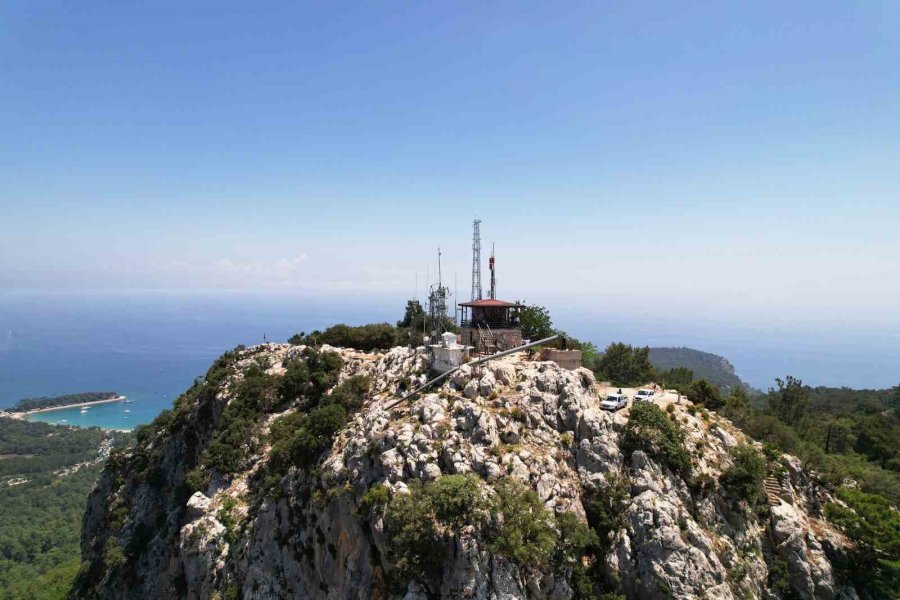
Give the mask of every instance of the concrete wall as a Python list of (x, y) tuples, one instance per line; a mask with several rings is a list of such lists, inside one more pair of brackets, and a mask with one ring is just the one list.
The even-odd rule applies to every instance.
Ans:
[(560, 366), (569, 370), (573, 370), (581, 367), (582, 352), (579, 350), (567, 350), (545, 349), (540, 356), (541, 360), (556, 362)]

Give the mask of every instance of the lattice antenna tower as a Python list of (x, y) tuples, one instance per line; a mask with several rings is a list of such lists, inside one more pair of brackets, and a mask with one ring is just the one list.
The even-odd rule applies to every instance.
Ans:
[(432, 336), (437, 336), (444, 332), (446, 322), (448, 321), (447, 310), (447, 302), (451, 295), (448, 287), (443, 286), (441, 270), (441, 252), (438, 246), (438, 282), (430, 286), (428, 297), (428, 309), (431, 332)]
[(472, 284), (471, 301), (482, 300), (481, 271), (481, 264), (480, 260), (481, 250), (480, 227), (481, 220), (475, 219), (473, 225), (473, 247)]

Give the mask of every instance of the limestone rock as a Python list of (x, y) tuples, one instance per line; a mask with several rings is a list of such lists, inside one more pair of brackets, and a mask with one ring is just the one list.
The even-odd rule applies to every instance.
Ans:
[[(88, 502), (82, 546), (83, 559), (90, 565), (85, 596), (98, 599), (181, 598), (208, 600), (238, 591), (246, 598), (275, 598), (418, 600), (436, 597), (494, 600), (568, 600), (574, 596), (572, 577), (552, 564), (541, 570), (515, 564), (499, 554), (471, 526), (445, 540), (440, 572), (431, 581), (388, 582), (396, 566), (388, 549), (385, 514), (362, 502), (368, 491), (383, 484), (391, 496), (406, 495), (415, 484), (450, 474), (477, 473), (485, 490), (506, 476), (528, 485), (551, 512), (572, 512), (584, 520), (591, 503), (609, 493), (611, 477), (623, 481), (627, 497), (614, 511), (624, 524), (609, 540), (607, 555), (598, 557), (609, 582), (618, 581), (628, 600), (776, 598), (768, 586), (767, 551), (786, 562), (794, 592), (809, 600), (854, 599), (853, 591), (839, 579), (823, 548), (836, 548), (839, 535), (820, 519), (822, 499), (799, 463), (788, 456), (781, 505), (772, 508), (771, 520), (762, 523), (748, 506), (725, 496), (716, 485), (700, 492), (641, 450), (627, 455), (619, 446), (628, 411), (612, 415), (600, 410), (594, 375), (583, 368), (571, 372), (549, 362), (529, 362), (516, 355), (454, 372), (448, 380), (399, 406), (385, 410), (403, 391), (426, 378), (427, 357), (422, 349), (396, 348), (377, 354), (342, 348), (324, 348), (340, 354), (344, 365), (338, 381), (360, 374), (372, 379), (370, 396), (311, 469), (291, 467), (268, 496), (255, 494), (264, 481), (270, 458), (265, 433), (278, 415), (267, 415), (252, 430), (253, 449), (242, 471), (213, 475), (207, 494), (178, 495), (187, 473), (199, 465), (245, 368), (263, 359), (271, 376), (280, 378), (290, 360), (304, 360), (305, 347), (268, 344), (241, 350), (219, 389), (180, 409), (185, 421), (152, 439), (152, 452), (108, 464)], [(729, 463), (728, 449), (747, 440), (723, 418), (708, 424), (677, 404), (674, 416), (683, 423), (696, 471), (715, 483)], [(144, 547), (117, 570), (106, 566), (104, 548), (108, 540), (133, 549), (138, 539)]]

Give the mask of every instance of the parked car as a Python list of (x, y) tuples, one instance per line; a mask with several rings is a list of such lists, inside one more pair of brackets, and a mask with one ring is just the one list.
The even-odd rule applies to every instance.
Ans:
[(634, 399), (635, 402), (652, 402), (655, 398), (655, 391), (650, 389), (641, 389), (636, 392)]
[(613, 394), (608, 394), (605, 399), (600, 402), (601, 409), (616, 411), (627, 406), (628, 398), (624, 394), (618, 393)]

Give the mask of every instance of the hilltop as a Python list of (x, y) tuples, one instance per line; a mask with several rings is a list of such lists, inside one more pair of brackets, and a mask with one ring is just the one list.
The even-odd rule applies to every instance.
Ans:
[(838, 567), (846, 561), (849, 541), (826, 518), (822, 507), (836, 500), (792, 456), (762, 449), (725, 419), (672, 395), (613, 414), (601, 411), (594, 375), (586, 369), (567, 371), (552, 363), (509, 357), (476, 368), (464, 367), (441, 386), (387, 411), (386, 405), (427, 377), (425, 353), (407, 347), (363, 352), (345, 348), (268, 344), (230, 352), (150, 426), (138, 432), (136, 448), (112, 454), (88, 503), (82, 538), (83, 565), (71, 597), (86, 598), (433, 598), (666, 598), (856, 598)]

